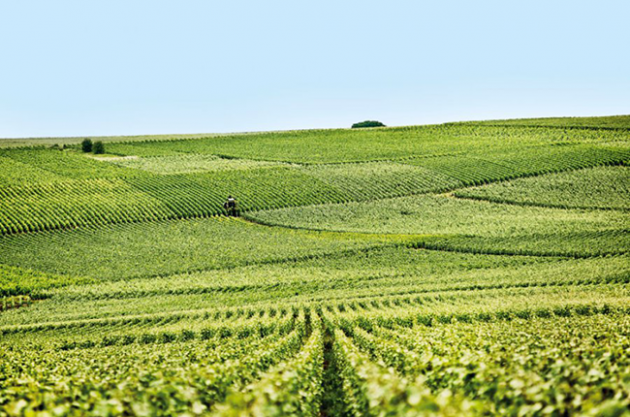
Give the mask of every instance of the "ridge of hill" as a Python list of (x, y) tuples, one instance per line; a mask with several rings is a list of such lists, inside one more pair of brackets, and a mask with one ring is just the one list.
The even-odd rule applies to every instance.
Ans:
[[(213, 137), (270, 134), (288, 134), (298, 132), (329, 130), (348, 130), (346, 129), (334, 128), (332, 129), (314, 129), (275, 131), (249, 132), (213, 133), (166, 134), (96, 136), (89, 135), (65, 137), (46, 137), (0, 138), (0, 147), (48, 146), (57, 145), (78, 145), (85, 137), (106, 142), (125, 142), (175, 140), (198, 139)], [(597, 129), (630, 129), (630, 115), (616, 115), (614, 116), (580, 117), (557, 117), (474, 121), (452, 122), (443, 123), (443, 125), (458, 124), (482, 124), (487, 125), (510, 126), (550, 127), (577, 128), (583, 127)], [(407, 126), (376, 128), (377, 129), (395, 129), (415, 127), (419, 127), (423, 125), (411, 125)], [(440, 126), (438, 125), (425, 125), (429, 126)]]

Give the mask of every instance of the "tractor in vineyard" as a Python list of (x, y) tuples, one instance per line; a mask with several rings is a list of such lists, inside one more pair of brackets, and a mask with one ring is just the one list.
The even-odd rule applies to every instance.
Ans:
[(227, 216), (239, 217), (237, 216), (239, 215), (238, 208), (238, 204), (235, 198), (230, 195), (227, 199), (224, 204), (224, 208), (226, 211)]

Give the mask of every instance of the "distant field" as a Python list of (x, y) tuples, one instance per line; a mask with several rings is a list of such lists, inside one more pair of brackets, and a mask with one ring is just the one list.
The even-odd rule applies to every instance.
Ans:
[(270, 224), (308, 229), (369, 233), (415, 234), (428, 234), (440, 237), (446, 248), (451, 241), (456, 250), (495, 253), (499, 252), (533, 255), (557, 254), (562, 255), (586, 255), (623, 254), (630, 250), (630, 237), (626, 232), (630, 217), (628, 213), (586, 212), (578, 210), (560, 210), (542, 207), (518, 206), (440, 196), (424, 195), (363, 203), (312, 206), (260, 212), (250, 216), (255, 220)]
[(0, 147), (13, 147), (36, 146), (71, 145), (78, 145), (81, 141), (87, 137), (95, 140), (99, 140), (106, 143), (113, 142), (122, 142), (151, 141), (179, 139), (190, 139), (214, 136), (219, 134), (170, 134), (166, 135), (146, 135), (124, 136), (92, 136), (70, 137), (46, 137), (24, 138), (0, 138)]
[(458, 190), (454, 194), (458, 197), (514, 204), (547, 207), (617, 210), (630, 210), (630, 169), (626, 166), (604, 166), (581, 170), (565, 172), (537, 177), (531, 177), (479, 187), (474, 187)]
[[(106, 155), (82, 154), (78, 138), (0, 139), (0, 415), (293, 415), (297, 416), (434, 415), (626, 415), (630, 405), (630, 233), (630, 116), (504, 120), (372, 129), (337, 129), (214, 135), (165, 135), (104, 138)], [(240, 218), (228, 218), (222, 205), (229, 194), (237, 197)]]
[(601, 129), (621, 129), (625, 130), (630, 129), (630, 115), (619, 115), (621, 116), (597, 117), (561, 117), (539, 118), (500, 120), (492, 120), (488, 121), (472, 122), (473, 124), (490, 125), (519, 126), (537, 126), (567, 128), (571, 127)]
[[(221, 134), (213, 133), (171, 134), (145, 135), (117, 136), (97, 136), (59, 137), (13, 138), (0, 138), (0, 147), (42, 146), (63, 145), (77, 145), (86, 137), (105, 142), (147, 142), (196, 139), (212, 137), (225, 137), (247, 135), (261, 135), (261, 132), (245, 132), (236, 134), (232, 133)], [(467, 124), (481, 125), (532, 126), (557, 127), (567, 128), (576, 127), (630, 129), (630, 114), (621, 116), (587, 117), (568, 117), (498, 120), (471, 122), (461, 122)], [(301, 131), (295, 131), (263, 132), (264, 135), (275, 134), (283, 135), (302, 134), (310, 131), (305, 130)], [(313, 132), (322, 132), (320, 129)]]

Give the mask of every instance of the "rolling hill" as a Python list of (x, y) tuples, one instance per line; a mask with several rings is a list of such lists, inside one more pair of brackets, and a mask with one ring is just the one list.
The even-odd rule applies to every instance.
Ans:
[[(630, 115), (595, 118), (524, 119), (365, 129), (336, 129), (218, 135), (175, 135), (105, 138), (105, 155), (82, 154), (78, 138), (12, 139), (0, 143), (0, 415), (424, 415), (623, 415), (630, 406), (630, 259), (630, 170)], [(229, 194), (237, 198), (241, 217), (226, 217), (223, 203)]]

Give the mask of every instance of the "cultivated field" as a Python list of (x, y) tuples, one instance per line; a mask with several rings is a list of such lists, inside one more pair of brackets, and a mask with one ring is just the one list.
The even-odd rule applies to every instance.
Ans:
[[(220, 135), (107, 138), (104, 155), (82, 154), (76, 138), (12, 140), (0, 149), (0, 415), (100, 415), (335, 416), (460, 415), (623, 416), (630, 408), (630, 116), (596, 118), (526, 119), (393, 128), (318, 130)], [(241, 217), (226, 217), (222, 205), (229, 194), (238, 199)]]

